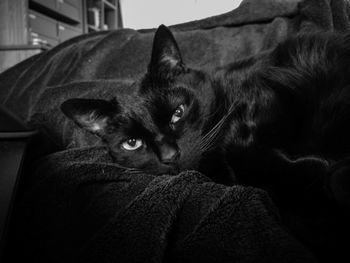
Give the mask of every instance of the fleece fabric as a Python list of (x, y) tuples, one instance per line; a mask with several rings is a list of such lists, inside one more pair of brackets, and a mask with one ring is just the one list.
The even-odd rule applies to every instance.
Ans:
[(22, 197), (21, 207), (17, 212), (12, 235), (16, 237), (13, 243), (14, 250), (22, 253), (13, 253), (11, 259), (15, 262), (22, 260), (37, 262), (264, 262), (316, 262), (311, 253), (293, 237), (287, 231), (281, 223), (278, 213), (265, 191), (253, 188), (239, 186), (229, 187), (213, 183), (203, 175), (195, 171), (182, 172), (176, 176), (158, 176), (137, 173), (123, 168), (111, 162), (107, 149), (102, 147), (89, 147), (62, 151), (51, 155), (40, 161), (33, 175), (36, 179)]
[[(80, 97), (109, 99), (123, 92), (131, 92), (134, 84), (145, 72), (150, 57), (152, 40), (155, 29), (141, 30), (123, 29), (83, 35), (65, 42), (50, 50), (33, 57), (0, 74), (0, 103), (30, 125), (38, 129), (42, 133), (35, 143), (36, 149), (48, 146), (47, 151), (51, 154), (35, 161), (22, 177), (25, 183), (17, 198), (16, 211), (10, 232), (9, 261), (61, 262), (314, 262), (318, 260), (326, 262), (339, 262), (342, 256), (346, 255), (346, 243), (336, 242), (324, 237), (333, 236), (337, 233), (330, 229), (330, 235), (321, 235), (324, 217), (320, 217), (320, 226), (310, 229), (308, 225), (299, 225), (297, 229), (305, 229), (305, 235), (311, 235), (319, 244), (302, 243), (294, 237), (295, 233), (285, 225), (267, 194), (262, 190), (240, 186), (228, 187), (214, 183), (196, 171), (183, 172), (176, 176), (158, 176), (137, 173), (114, 164), (96, 137), (84, 133), (64, 117), (58, 106), (66, 99)], [(347, 32), (349, 28), (350, 3), (346, 0), (244, 0), (238, 8), (225, 14), (171, 27), (187, 65), (209, 71), (237, 60), (267, 52), (279, 42), (292, 34), (320, 31), (332, 31)], [(345, 244), (343, 248), (339, 249), (339, 244)]]

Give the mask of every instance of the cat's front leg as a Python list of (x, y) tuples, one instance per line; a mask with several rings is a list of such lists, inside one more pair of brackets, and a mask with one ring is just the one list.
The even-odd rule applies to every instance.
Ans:
[(303, 205), (310, 204), (316, 209), (320, 206), (324, 206), (324, 202), (328, 202), (329, 199), (327, 195), (327, 180), (330, 166), (328, 161), (324, 158), (312, 155), (300, 156), (294, 158), (280, 150), (273, 149), (271, 165), (272, 180), (275, 180), (274, 185), (275, 194), (285, 202), (291, 204), (301, 204)]
[(237, 174), (239, 184), (255, 186), (267, 190), (276, 204), (280, 207), (294, 207), (298, 209), (302, 207), (312, 207), (316, 209), (323, 205), (328, 200), (326, 188), (326, 181), (329, 169), (329, 162), (323, 158), (311, 155), (307, 156), (299, 156), (294, 158), (280, 150), (276, 149), (266, 149), (257, 149), (246, 151), (234, 156), (232, 164), (233, 169)]
[(318, 195), (312, 194), (312, 191), (304, 191), (309, 196), (314, 199), (321, 195), (326, 197), (331, 202), (335, 203), (340, 207), (344, 209), (344, 211), (350, 215), (350, 157), (342, 159), (331, 164), (326, 160), (318, 157), (312, 156), (301, 157), (296, 159), (292, 159), (282, 152), (277, 150), (276, 153), (280, 158), (286, 162), (286, 165), (290, 166), (292, 170), (298, 174), (302, 174), (303, 178), (297, 177), (302, 180), (306, 180), (306, 185), (310, 185), (310, 188), (304, 188), (307, 189), (315, 189), (318, 184), (318, 189), (316, 188)]
[(328, 174), (327, 187), (329, 193), (334, 199), (340, 207), (342, 207), (350, 216), (350, 157), (338, 161), (331, 166)]

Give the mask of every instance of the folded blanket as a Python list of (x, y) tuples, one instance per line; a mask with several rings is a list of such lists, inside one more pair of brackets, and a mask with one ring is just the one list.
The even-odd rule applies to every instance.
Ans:
[(314, 262), (312, 255), (285, 230), (281, 224), (277, 211), (264, 191), (252, 188), (239, 186), (229, 187), (212, 183), (209, 179), (195, 171), (183, 172), (176, 176), (165, 175), (158, 177), (126, 170), (119, 166), (110, 162), (106, 149), (102, 147), (91, 147), (64, 151), (47, 157), (41, 161), (34, 174), (38, 180), (31, 183), (30, 191), (26, 192), (16, 218), (19, 220), (15, 234), (20, 240), (15, 241), (16, 251), (23, 251), (11, 259), (41, 262)]
[[(130, 85), (144, 74), (150, 55), (154, 30), (123, 30), (101, 32), (77, 37), (39, 55), (35, 56), (0, 74), (0, 102), (24, 120), (40, 130), (51, 142), (50, 151), (86, 146), (94, 147), (67, 150), (50, 155), (41, 159), (25, 174), (26, 184), (19, 197), (11, 238), (11, 261), (32, 259), (38, 262), (131, 262), (135, 261), (168, 262), (315, 262), (308, 248), (326, 262), (339, 260), (345, 248), (338, 249), (340, 241), (334, 243), (342, 229), (325, 229), (324, 215), (312, 216), (307, 224), (295, 216), (281, 219), (264, 191), (239, 186), (227, 187), (213, 183), (195, 171), (185, 172), (173, 177), (166, 175), (158, 177), (134, 172), (112, 163), (106, 151), (95, 137), (81, 132), (60, 113), (59, 106), (66, 99), (76, 97), (111, 98), (117, 93), (130, 91)], [(307, 0), (303, 1), (259, 0), (245, 0), (239, 8), (223, 15), (179, 25), (172, 27), (186, 63), (192, 67), (210, 70), (236, 60), (266, 52), (288, 36), (296, 33), (320, 30), (346, 32), (349, 28), (349, 2), (345, 0)], [(293, 237), (295, 229), (305, 230), (305, 240), (313, 240), (312, 244), (305, 242), (307, 249)], [(39, 149), (43, 143), (43, 139), (34, 146)], [(293, 224), (295, 228), (284, 228)]]

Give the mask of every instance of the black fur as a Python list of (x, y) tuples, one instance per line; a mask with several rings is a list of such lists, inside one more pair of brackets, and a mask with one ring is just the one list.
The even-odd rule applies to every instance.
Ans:
[[(339, 35), (327, 33), (293, 37), (280, 44), (271, 52), (261, 56), (234, 63), (211, 74), (186, 67), (182, 59), (179, 48), (171, 32), (164, 26), (160, 26), (155, 35), (151, 60), (144, 78), (135, 86), (135, 92), (131, 95), (118, 94), (114, 101), (104, 101), (75, 99), (66, 101), (62, 106), (63, 112), (80, 126), (98, 135), (109, 147), (112, 155), (118, 163), (131, 169), (139, 169), (156, 174), (169, 173), (175, 174), (182, 170), (196, 169), (211, 177), (215, 181), (226, 184), (237, 183), (261, 187), (269, 191), (277, 203), (292, 205), (305, 200), (324, 199), (327, 193), (345, 191), (341, 194), (335, 194), (335, 199), (346, 196), (348, 187), (339, 187), (339, 182), (344, 173), (333, 172), (329, 176), (330, 167), (348, 157), (350, 150), (350, 124), (350, 89), (350, 58), (349, 35)], [(123, 149), (122, 144), (133, 138), (142, 140), (143, 146), (133, 151)], [(171, 123), (175, 112), (181, 104), (186, 108), (179, 122)], [(342, 205), (345, 200), (338, 200)]]
[[(280, 190), (281, 194), (291, 201), (295, 202), (290, 196), (295, 189), (287, 185), (300, 186), (296, 189), (306, 191), (316, 180), (320, 186), (328, 187), (327, 182), (329, 175), (333, 181), (333, 175), (329, 173), (329, 167), (349, 156), (350, 144), (350, 103), (350, 77), (349, 73), (350, 63), (350, 49), (349, 45), (350, 35), (340, 35), (328, 33), (310, 35), (302, 35), (287, 39), (268, 55), (252, 64), (244, 70), (240, 69), (240, 75), (245, 75), (245, 78), (234, 78), (236, 74), (234, 67), (225, 72), (223, 87), (229, 86), (230, 101), (237, 101), (242, 105), (243, 110), (233, 119), (227, 154), (242, 182), (259, 186), (264, 186), (268, 185)], [(348, 186), (343, 185), (337, 192), (342, 191), (349, 193)], [(227, 78), (231, 79), (231, 83), (227, 86)], [(263, 175), (263, 178), (257, 178), (258, 173)], [(333, 194), (336, 189), (330, 189)]]
[[(109, 146), (111, 154), (118, 163), (132, 170), (137, 169), (156, 174), (170, 173), (175, 174), (182, 170), (195, 169), (200, 169), (201, 163), (205, 155), (213, 152), (203, 148), (202, 141), (204, 126), (208, 132), (217, 120), (212, 118), (211, 106), (215, 103), (207, 98), (215, 98), (215, 92), (212, 88), (210, 77), (206, 73), (188, 68), (183, 63), (179, 49), (171, 32), (164, 26), (160, 26), (155, 35), (151, 59), (147, 72), (144, 77), (135, 87), (135, 92), (131, 95), (118, 94), (112, 102), (104, 101), (104, 106), (97, 100), (77, 99), (72, 99), (63, 103), (61, 108), (64, 113), (81, 127), (100, 136), (105, 143)], [(144, 142), (143, 146), (133, 151), (124, 150), (121, 145), (130, 138), (141, 138)], [(220, 158), (220, 162), (215, 165), (215, 170), (212, 163), (207, 167), (219, 174), (227, 174), (227, 165), (220, 165), (225, 162), (225, 158)], [(185, 105), (184, 115), (178, 122), (171, 124), (172, 116), (179, 105)], [(176, 152), (170, 162), (162, 157)], [(228, 179), (223, 176), (219, 181), (229, 183)], [(107, 113), (105, 109), (111, 109)], [(209, 125), (207, 118), (211, 120)], [(219, 172), (224, 168), (225, 172)]]

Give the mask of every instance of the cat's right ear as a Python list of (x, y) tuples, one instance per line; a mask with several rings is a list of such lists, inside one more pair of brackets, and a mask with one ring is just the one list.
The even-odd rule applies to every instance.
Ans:
[(160, 25), (157, 30), (154, 37), (152, 50), (151, 61), (148, 67), (148, 73), (152, 75), (167, 77), (171, 74), (176, 74), (180, 72), (184, 71), (185, 67), (182, 60), (181, 54), (175, 39), (173, 35), (169, 29), (165, 25)]
[(79, 98), (75, 99), (70, 99), (62, 103), (61, 108), (62, 112), (69, 118), (73, 120), (78, 126), (92, 133), (97, 135), (102, 136), (106, 133), (106, 129), (108, 125), (110, 119), (113, 114), (118, 112), (118, 106), (116, 102), (109, 101), (96, 99), (82, 99)]

